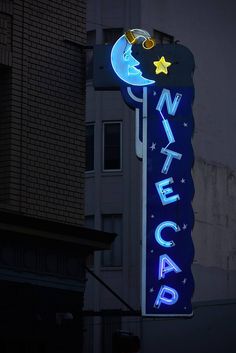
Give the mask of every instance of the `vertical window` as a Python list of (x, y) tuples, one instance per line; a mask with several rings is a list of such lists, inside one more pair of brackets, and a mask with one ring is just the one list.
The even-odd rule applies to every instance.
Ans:
[(89, 30), (91, 31), (87, 31), (87, 44), (90, 45), (94, 45), (96, 42), (96, 30)]
[[(94, 229), (95, 225), (95, 219), (94, 215), (88, 215), (90, 216), (85, 216), (85, 228), (87, 228)], [(92, 253), (92, 255), (91, 253), (87, 259), (87, 266), (91, 268), (92, 267), (94, 266), (94, 253)]]
[(86, 171), (93, 171), (94, 169), (94, 124), (88, 124), (86, 127)]
[(88, 80), (93, 78), (93, 48), (89, 48), (91, 47), (90, 46), (93, 47), (96, 43), (96, 30), (92, 30), (87, 32), (87, 45), (89, 46), (86, 50), (86, 79)]
[(115, 233), (118, 235), (117, 236), (114, 241), (113, 241), (111, 250), (106, 250), (102, 252), (102, 266), (105, 266), (118, 267), (122, 266), (122, 261), (123, 257), (122, 252), (122, 240), (123, 228), (122, 215), (116, 214), (111, 214), (107, 215), (102, 215), (102, 227), (103, 231), (108, 232)]
[(87, 228), (94, 229), (94, 224), (95, 218), (94, 220), (94, 215), (88, 215), (90, 216), (85, 216), (85, 228)]
[(84, 316), (83, 318), (84, 330), (83, 328), (84, 336), (83, 349), (83, 353), (93, 353), (94, 351), (94, 325), (95, 317), (91, 316)]
[(122, 143), (122, 126), (121, 122), (104, 122), (103, 125), (103, 170), (106, 171), (117, 170), (121, 170), (122, 168), (122, 155), (121, 151)]
[(108, 29), (103, 29), (103, 38), (104, 44), (114, 44), (119, 37), (123, 35), (123, 28), (106, 28)]
[(154, 38), (156, 39), (157, 43), (166, 44), (170, 44), (174, 42), (174, 36), (168, 34), (157, 30), (154, 30), (153, 33)]
[[(112, 341), (112, 339), (114, 332), (121, 329), (121, 317), (119, 316), (112, 316), (107, 310), (107, 315), (102, 316), (102, 350), (100, 350), (104, 353), (109, 353), (113, 352)], [(106, 311), (104, 311), (105, 315)]]

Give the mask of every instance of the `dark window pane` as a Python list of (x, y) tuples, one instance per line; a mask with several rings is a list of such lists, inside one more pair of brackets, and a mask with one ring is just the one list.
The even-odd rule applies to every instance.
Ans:
[(108, 315), (104, 315), (102, 318), (102, 338), (102, 350), (100, 350), (104, 353), (109, 353), (113, 352), (112, 343), (112, 339), (114, 332), (121, 329), (121, 317)]
[[(89, 215), (91, 216), (85, 216), (85, 228), (87, 228), (94, 229), (95, 224), (95, 220), (94, 215)], [(94, 265), (94, 253), (93, 253), (89, 255), (87, 259), (87, 266), (89, 267), (93, 267)]]
[(92, 124), (86, 126), (86, 171), (89, 171), (94, 170), (94, 125)]
[[(93, 49), (86, 48), (86, 79), (92, 79), (93, 77)], [(92, 30), (87, 32), (87, 45), (90, 46), (94, 46), (96, 42), (96, 31), (94, 30)]]
[(94, 215), (90, 215), (92, 216), (85, 216), (85, 228), (95, 229), (94, 228)]
[(87, 31), (87, 44), (90, 45), (94, 45), (96, 42), (96, 30), (89, 30), (91, 31)]
[(110, 28), (108, 29), (103, 29), (103, 33), (104, 41), (105, 44), (114, 44), (119, 37), (123, 35), (123, 28)]
[(122, 248), (123, 240), (122, 242), (123, 234), (123, 228), (122, 215), (112, 214), (110, 215), (102, 215), (102, 227), (103, 231), (117, 234), (117, 236), (114, 241), (113, 241), (111, 250), (107, 250), (103, 251), (102, 256), (102, 266), (112, 266), (117, 267), (122, 266), (122, 257), (123, 259), (122, 252)]
[(94, 322), (96, 317), (90, 316), (85, 316), (83, 317), (84, 327), (84, 343), (83, 352), (86, 353), (93, 353), (94, 351), (94, 328), (95, 322)]
[(104, 170), (120, 170), (121, 168), (121, 124), (119, 123), (104, 123)]

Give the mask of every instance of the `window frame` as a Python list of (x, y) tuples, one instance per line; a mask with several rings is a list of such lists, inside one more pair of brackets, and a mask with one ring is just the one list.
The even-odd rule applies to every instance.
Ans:
[[(102, 172), (106, 173), (115, 172), (121, 172), (123, 168), (123, 153), (122, 149), (123, 139), (123, 123), (124, 122), (115, 120), (113, 121), (103, 121), (102, 124)], [(118, 169), (105, 169), (105, 125), (109, 125), (107, 124), (119, 124), (120, 128), (120, 168)]]

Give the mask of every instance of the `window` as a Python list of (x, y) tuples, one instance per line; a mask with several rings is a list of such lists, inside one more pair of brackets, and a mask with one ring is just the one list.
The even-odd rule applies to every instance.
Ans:
[(116, 331), (121, 329), (121, 316), (112, 316), (108, 309), (106, 312), (104, 309), (102, 319), (102, 339), (101, 341), (102, 345), (102, 350), (100, 350), (104, 353), (109, 353), (113, 352), (112, 341), (113, 335)]
[(153, 33), (154, 38), (156, 39), (157, 43), (166, 44), (170, 44), (174, 42), (174, 36), (168, 34), (157, 30), (154, 30)]
[[(86, 79), (88, 80), (93, 78), (93, 49), (91, 48), (87, 48), (86, 51)], [(94, 46), (96, 43), (96, 30), (92, 30), (87, 32), (87, 45), (90, 46)]]
[(90, 45), (94, 45), (96, 42), (96, 30), (89, 30), (91, 31), (87, 31), (87, 44)]
[(103, 125), (103, 170), (106, 171), (121, 170), (122, 168), (122, 155), (121, 151), (122, 141), (122, 123), (120, 122), (104, 122)]
[(113, 241), (111, 250), (106, 250), (102, 252), (102, 266), (105, 266), (118, 267), (122, 266), (122, 238), (123, 228), (122, 215), (118, 214), (111, 214), (109, 215), (102, 215), (102, 227), (103, 231), (108, 232), (115, 233), (118, 235), (117, 236), (114, 241)]
[(84, 328), (83, 331), (84, 337), (83, 348), (83, 352), (86, 353), (93, 353), (94, 351), (94, 331), (95, 321), (95, 317), (91, 316), (84, 316), (83, 319), (83, 324)]
[(94, 228), (95, 224), (93, 223), (95, 222), (94, 215), (88, 215), (90, 216), (85, 216), (85, 228), (95, 229)]
[(103, 29), (103, 36), (104, 44), (114, 44), (119, 37), (123, 35), (123, 28), (110, 28), (106, 29)]
[[(90, 216), (85, 216), (85, 228), (87, 228), (94, 229), (95, 225), (95, 219), (94, 215), (88, 215)], [(87, 266), (90, 268), (94, 266), (94, 253), (92, 253), (92, 255), (91, 253), (87, 259)]]
[(94, 124), (90, 124), (86, 125), (86, 171), (93, 171), (94, 169)]

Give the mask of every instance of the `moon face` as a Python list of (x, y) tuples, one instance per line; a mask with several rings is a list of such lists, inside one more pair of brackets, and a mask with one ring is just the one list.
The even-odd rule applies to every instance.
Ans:
[(144, 86), (149, 85), (155, 83), (155, 81), (149, 79), (142, 76), (142, 71), (135, 67), (141, 63), (135, 59), (132, 54), (132, 46), (126, 39), (124, 34), (116, 42), (113, 46), (111, 52), (111, 63), (114, 70), (118, 77), (125, 82), (131, 85), (138, 86)]

